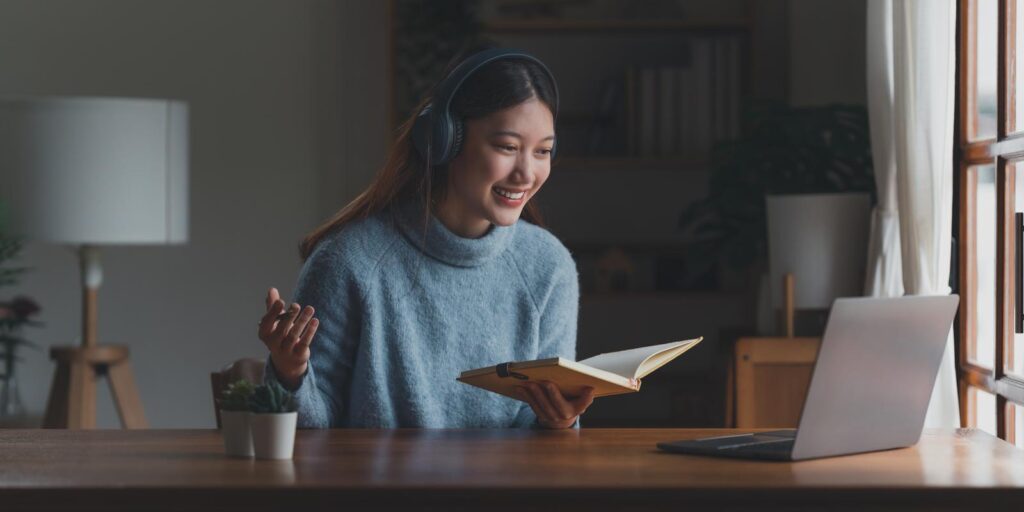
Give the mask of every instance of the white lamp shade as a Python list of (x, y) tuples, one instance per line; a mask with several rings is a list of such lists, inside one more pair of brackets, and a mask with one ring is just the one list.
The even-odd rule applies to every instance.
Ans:
[(184, 102), (156, 99), (92, 98), (79, 97), (0, 97), (0, 199), (7, 208), (11, 231), (35, 240), (56, 243), (81, 244), (166, 244), (187, 242), (188, 232), (188, 108)]
[(772, 304), (778, 309), (783, 303), (782, 279), (786, 273), (793, 273), (795, 280), (795, 308), (828, 309), (836, 297), (863, 296), (864, 276), (866, 266), (870, 216), (870, 195), (862, 193), (841, 193), (835, 194), (779, 195), (766, 196), (769, 248), (769, 273), (772, 295)]

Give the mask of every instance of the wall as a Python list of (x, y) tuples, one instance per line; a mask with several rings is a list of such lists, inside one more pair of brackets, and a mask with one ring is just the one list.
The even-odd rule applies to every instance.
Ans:
[(788, 18), (789, 22), (789, 98), (792, 105), (799, 106), (818, 105), (832, 103), (852, 103), (866, 105), (866, 24), (866, 0), (830, 0), (826, 2), (811, 0), (789, 0)]
[[(185, 246), (104, 247), (105, 281), (100, 293), (100, 340), (130, 346), (136, 378), (149, 422), (154, 427), (206, 427), (214, 425), (208, 372), (238, 357), (264, 355), (254, 324), (264, 309), (263, 298), (269, 286), (276, 286), (289, 298), (300, 264), (295, 247), (300, 237), (357, 190), (380, 163), (386, 143), (385, 102), (388, 34), (385, 2), (334, 2), (327, 0), (151, 0), (143, 1), (1, 0), (0, 11), (0, 94), (58, 94), (179, 98), (191, 106), (190, 241)], [(45, 346), (77, 343), (80, 321), (80, 292), (77, 260), (67, 248), (28, 243), (21, 260), (34, 268), (17, 288), (4, 288), (3, 297), (22, 292), (40, 301), (45, 326), (25, 333)], [(44, 352), (27, 351), (20, 372), (22, 398), (36, 415), (44, 408), (53, 366)], [(119, 425), (104, 384), (99, 393), (99, 426)]]

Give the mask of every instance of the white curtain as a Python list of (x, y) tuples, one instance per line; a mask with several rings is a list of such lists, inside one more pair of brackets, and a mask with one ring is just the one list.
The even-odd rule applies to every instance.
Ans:
[[(867, 12), (867, 77), (871, 138), (879, 202), (873, 213), (865, 287), (866, 295), (884, 296), (949, 294), (950, 254), (952, 222), (953, 146), (955, 57), (955, 0), (870, 0)], [(926, 426), (956, 427), (960, 425), (953, 351), (953, 340), (951, 332), (926, 419)]]

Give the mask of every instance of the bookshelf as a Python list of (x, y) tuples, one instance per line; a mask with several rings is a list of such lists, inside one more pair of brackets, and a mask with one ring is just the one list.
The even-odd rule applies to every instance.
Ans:
[(555, 33), (593, 31), (604, 33), (625, 32), (674, 31), (738, 31), (749, 30), (752, 24), (748, 18), (735, 18), (737, 19), (671, 20), (617, 20), (613, 19), (601, 20), (531, 20), (489, 21), (484, 23), (482, 27), (484, 32), (496, 34), (505, 33), (533, 33), (551, 32)]
[(710, 164), (707, 159), (675, 157), (669, 158), (631, 156), (607, 157), (573, 157), (557, 157), (552, 164), (553, 171), (579, 171), (583, 172), (592, 171), (660, 171), (671, 170), (681, 172), (705, 172)]

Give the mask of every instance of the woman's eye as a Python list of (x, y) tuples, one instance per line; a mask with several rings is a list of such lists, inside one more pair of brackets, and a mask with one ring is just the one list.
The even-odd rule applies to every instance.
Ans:
[(502, 150), (507, 151), (515, 151), (517, 147), (510, 145), (498, 145), (497, 147)]
[(538, 151), (544, 155), (548, 155), (551, 153), (551, 149), (542, 149)]

